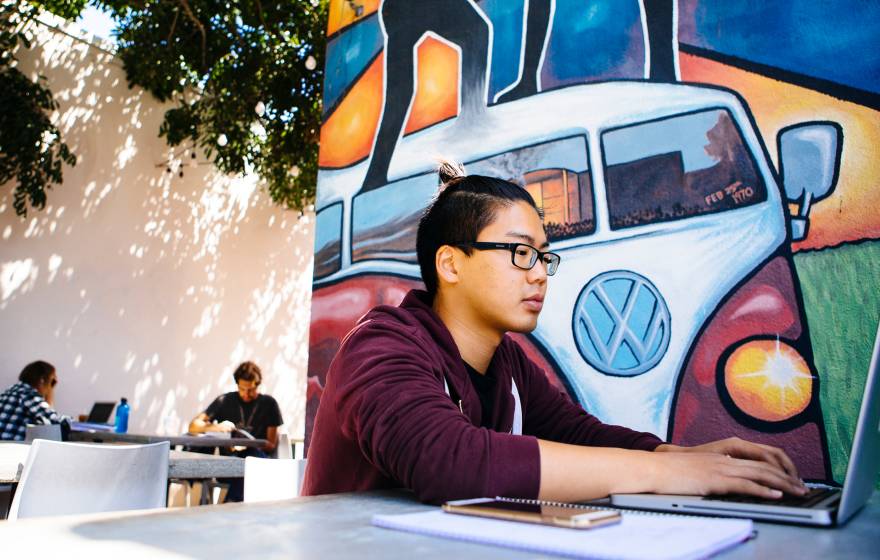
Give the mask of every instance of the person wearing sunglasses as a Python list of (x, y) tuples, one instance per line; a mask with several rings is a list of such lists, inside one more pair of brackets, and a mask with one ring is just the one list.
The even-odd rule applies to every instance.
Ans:
[(59, 424), (67, 418), (54, 411), (54, 390), (58, 380), (55, 367), (50, 363), (43, 361), (36, 361), (25, 366), (19, 375), (19, 381), (0, 394), (0, 440), (25, 440), (27, 424)]
[(653, 435), (603, 423), (555, 387), (507, 333), (528, 333), (536, 328), (549, 283), (564, 264), (558, 254), (550, 252), (540, 210), (526, 190), (511, 182), (486, 176), (466, 176), (460, 166), (446, 164), (440, 167), (441, 190), (422, 216), (417, 231), (416, 251), (425, 290), (411, 290), (398, 306), (379, 305), (364, 316), (344, 340), (330, 366), (310, 441), (303, 495), (402, 487), (412, 490), (421, 501), (437, 503), (452, 499), (501, 496), (532, 499), (579, 501), (603, 497), (612, 492), (717, 493), (738, 492), (778, 498), (781, 490), (803, 494), (793, 463), (781, 450), (733, 439), (687, 448), (667, 444)]

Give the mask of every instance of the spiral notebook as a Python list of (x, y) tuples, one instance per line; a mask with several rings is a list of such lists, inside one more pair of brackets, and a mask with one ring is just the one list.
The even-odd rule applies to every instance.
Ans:
[[(749, 539), (752, 534), (752, 520), (717, 518), (625, 511), (621, 523), (587, 531), (452, 514), (438, 509), (416, 513), (393, 515), (375, 515), (372, 520), (374, 525), (385, 528), (459, 540), (494, 545), (538, 553), (551, 554), (577, 558), (614, 559), (684, 559), (706, 558)], [(529, 504), (595, 509), (589, 506), (528, 500)]]

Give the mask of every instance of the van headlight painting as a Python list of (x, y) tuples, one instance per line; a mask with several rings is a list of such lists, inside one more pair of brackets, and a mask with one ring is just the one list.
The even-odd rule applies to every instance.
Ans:
[(778, 339), (774, 340), (752, 340), (741, 345), (732, 352), (724, 364), (724, 386), (734, 404), (748, 415), (766, 422), (779, 422), (795, 417), (806, 409), (811, 401), (813, 393), (814, 378), (806, 361), (795, 348)]

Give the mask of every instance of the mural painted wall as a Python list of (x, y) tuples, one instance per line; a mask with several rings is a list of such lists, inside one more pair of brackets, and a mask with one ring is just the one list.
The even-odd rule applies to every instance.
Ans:
[(877, 51), (880, 6), (870, 2), (789, 0), (757, 6), (744, 0), (384, 0), (338, 0), (331, 3), (318, 193), (307, 413), (308, 438), (329, 363), (346, 333), (366, 310), (380, 303), (396, 304), (410, 288), (420, 285), (414, 245), (418, 216), (437, 188), (436, 161), (441, 156), (464, 162), (468, 171), (518, 180), (545, 209), (548, 237), (566, 264), (549, 285), (548, 303), (534, 333), (514, 336), (555, 383), (602, 420), (652, 432), (682, 445), (733, 435), (785, 447), (808, 479), (842, 481), (880, 309), (875, 279), (880, 271), (880, 193), (877, 161), (880, 142), (880, 56)]

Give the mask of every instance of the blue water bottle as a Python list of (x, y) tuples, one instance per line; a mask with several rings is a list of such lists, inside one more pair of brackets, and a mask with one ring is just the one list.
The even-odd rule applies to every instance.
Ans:
[(127, 402), (127, 398), (122, 398), (116, 409), (115, 420), (115, 433), (125, 433), (127, 432), (130, 407)]

